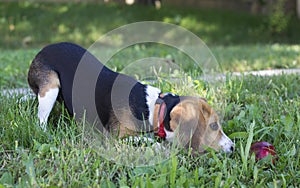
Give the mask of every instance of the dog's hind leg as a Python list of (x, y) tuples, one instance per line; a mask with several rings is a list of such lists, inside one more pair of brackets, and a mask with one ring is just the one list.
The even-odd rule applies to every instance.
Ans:
[(34, 92), (38, 97), (38, 116), (40, 123), (41, 128), (45, 131), (46, 131), (47, 120), (57, 98), (59, 93), (60, 83), (59, 78), (56, 72), (52, 70), (38, 61), (34, 60), (30, 67), (28, 75), (28, 82), (30, 86)]
[(46, 130), (46, 126), (49, 115), (53, 107), (59, 92), (59, 88), (51, 88), (47, 91), (46, 91), (44, 95), (38, 94), (38, 99), (39, 103), (38, 110), (38, 116), (40, 123), (41, 127), (45, 132)]
[(60, 82), (59, 81), (58, 75), (54, 71), (50, 71), (47, 75), (47, 78), (45, 83), (40, 86), (38, 93), (38, 100), (39, 104), (38, 107), (38, 116), (40, 123), (41, 128), (45, 131), (46, 131), (46, 126), (49, 115), (54, 105), (59, 93)]

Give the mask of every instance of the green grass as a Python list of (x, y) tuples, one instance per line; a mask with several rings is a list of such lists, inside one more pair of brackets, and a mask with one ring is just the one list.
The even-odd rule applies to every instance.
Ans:
[[(283, 75), (263, 78), (251, 76), (235, 78), (228, 74), (225, 81), (220, 85), (208, 85), (197, 79), (199, 69), (194, 67), (192, 61), (182, 53), (165, 46), (155, 46), (141, 44), (130, 47), (115, 55), (107, 65), (114, 70), (121, 71), (133, 61), (150, 56), (174, 60), (187, 74), (180, 77), (180, 81), (175, 83), (162, 79), (154, 84), (166, 91), (171, 91), (183, 95), (200, 95), (206, 97), (211, 105), (218, 110), (222, 119), (224, 132), (236, 142), (236, 151), (230, 156), (210, 151), (206, 154), (192, 157), (188, 152), (184, 151), (157, 165), (145, 167), (128, 167), (105, 159), (100, 151), (90, 145), (89, 137), (86, 133), (82, 124), (75, 121), (66, 114), (64, 108), (57, 104), (50, 118), (47, 132), (43, 132), (38, 125), (36, 100), (21, 101), (19, 96), (12, 97), (0, 96), (0, 187), (162, 187), (299, 187), (300, 169), (299, 139), (300, 135), (300, 96), (299, 75)], [(102, 34), (119, 26), (136, 21), (149, 20), (165, 21), (183, 26), (200, 36), (208, 45), (225, 72), (283, 68), (300, 68), (299, 21), (292, 20), (286, 32), (281, 35), (274, 35), (267, 30), (264, 16), (254, 16), (244, 13), (219, 10), (206, 10), (165, 7), (159, 10), (141, 6), (127, 6), (112, 4), (49, 4), (43, 3), (15, 2), (13, 3), (0, 3), (0, 79), (0, 89), (27, 87), (26, 77), (30, 63), (42, 46), (49, 43), (63, 41), (72, 41), (87, 47)], [(251, 141), (263, 140), (272, 143), (275, 147), (279, 158), (273, 166), (268, 158), (258, 162), (247, 152)]]
[(284, 33), (276, 35), (269, 31), (267, 21), (269, 17), (260, 15), (254, 16), (247, 13), (221, 10), (168, 7), (163, 6), (159, 11), (152, 7), (138, 6), (129, 6), (114, 4), (107, 4), (65, 3), (44, 3), (26, 2), (0, 3), (0, 48), (30, 48), (60, 41), (72, 41), (80, 44), (86, 47), (90, 45), (102, 35), (111, 30), (129, 23), (140, 21), (162, 21), (175, 24), (182, 26), (196, 34), (206, 43), (210, 45), (215, 44), (223, 45), (242, 44), (274, 43), (276, 42), (294, 44), (298, 44), (300, 40), (298, 32), (300, 28), (299, 20), (292, 18), (287, 27)]
[[(210, 48), (213, 54), (222, 68), (224, 73), (228, 72), (243, 71), (268, 69), (285, 68), (300, 68), (300, 45), (295, 45), (276, 44), (272, 45), (235, 45), (224, 47), (226, 46), (213, 46)], [(143, 45), (135, 45), (137, 46), (130, 47), (118, 53), (108, 62), (107, 66), (114, 70), (121, 71), (128, 67), (133, 62), (146, 57), (155, 57), (167, 59), (174, 59), (176, 64), (186, 72), (189, 73), (193, 70), (197, 72), (202, 67), (196, 67), (195, 70), (194, 62), (184, 54), (169, 47), (163, 46), (155, 46), (146, 47)], [(28, 68), (32, 60), (40, 49), (28, 49), (26, 50), (2, 50), (0, 54), (0, 88), (10, 88), (27, 87), (27, 80), (26, 82)], [(129, 73), (134, 76), (138, 73), (137, 72)]]
[[(127, 167), (107, 160), (94, 148), (87, 144), (82, 126), (78, 125), (63, 114), (52, 114), (46, 134), (37, 126), (36, 109), (36, 101), (17, 102), (17, 98), (11, 98), (1, 97), (0, 117), (2, 124), (0, 134), (1, 138), (0, 159), (0, 183), (4, 185), (13, 185), (21, 187), (42, 186), (93, 186), (116, 187), (124, 185), (131, 187), (162, 187), (166, 184), (186, 187), (197, 186), (254, 187), (258, 186), (273, 187), (281, 187), (285, 185), (294, 186), (298, 185), (300, 163), (299, 146), (299, 127), (300, 115), (298, 111), (300, 104), (299, 96), (300, 92), (299, 81), (299, 75), (281, 76), (265, 78), (249, 76), (242, 79), (228, 77), (225, 83), (218, 92), (210, 90), (209, 101), (216, 106), (221, 105), (224, 111), (224, 120), (223, 125), (224, 131), (234, 139), (236, 144), (236, 151), (231, 155), (217, 154), (212, 151), (204, 155), (198, 156), (191, 156), (184, 151), (164, 162), (155, 166), (143, 167)], [(255, 141), (264, 140), (272, 143), (275, 147), (279, 158), (273, 166), (269, 159), (258, 162), (250, 155), (243, 154), (250, 136)], [(176, 90), (182, 94), (186, 94), (184, 88)], [(197, 88), (198, 93), (204, 92), (202, 88)], [(253, 129), (253, 135), (248, 133)], [(188, 80), (183, 84), (188, 85)]]

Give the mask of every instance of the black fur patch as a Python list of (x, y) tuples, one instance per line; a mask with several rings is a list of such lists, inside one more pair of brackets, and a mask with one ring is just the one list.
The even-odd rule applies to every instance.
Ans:
[(149, 111), (148, 107), (146, 103), (147, 102), (146, 97), (146, 86), (138, 82), (137, 82), (130, 92), (129, 99), (130, 108), (132, 112), (132, 113), (135, 117), (136, 118), (141, 121), (146, 120), (148, 120), (149, 116)]
[(173, 131), (175, 130), (171, 130), (170, 125), (170, 119), (171, 121), (170, 114), (171, 110), (180, 102), (180, 97), (176, 95), (170, 94), (165, 95), (162, 99), (163, 99), (163, 100), (166, 104), (166, 111), (165, 115), (166, 114), (164, 118), (164, 127), (169, 131)]

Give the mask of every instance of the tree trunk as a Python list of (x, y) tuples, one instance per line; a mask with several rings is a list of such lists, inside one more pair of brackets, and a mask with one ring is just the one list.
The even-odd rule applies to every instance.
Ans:
[(300, 20), (300, 0), (297, 0), (297, 8), (296, 12), (297, 10), (297, 15)]

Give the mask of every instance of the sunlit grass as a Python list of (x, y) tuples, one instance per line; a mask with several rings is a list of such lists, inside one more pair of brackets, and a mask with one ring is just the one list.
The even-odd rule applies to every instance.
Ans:
[(299, 68), (300, 64), (300, 52), (299, 45), (274, 44), (272, 45), (251, 45), (223, 46), (211, 47), (213, 53), (224, 68), (225, 70), (232, 71), (248, 71), (252, 70), (273, 69), (278, 69), (295, 68)]
[[(259, 70), (284, 68), (300, 68), (300, 46), (298, 45), (273, 44), (273, 45), (236, 45), (224, 47), (225, 46), (208, 46), (217, 60), (216, 66), (221, 66), (223, 71), (219, 73), (242, 71)], [(113, 70), (120, 71), (126, 70), (126, 73), (134, 76), (142, 74), (148, 66), (139, 64), (134, 70), (139, 72), (128, 72), (127, 68), (133, 63), (144, 58), (150, 57), (154, 57), (169, 60), (174, 60), (174, 63), (181, 69), (190, 75), (199, 76), (199, 71), (204, 67), (200, 67), (186, 55), (179, 51), (170, 47), (160, 45), (158, 48), (156, 45), (136, 45), (125, 49), (113, 56), (111, 60), (106, 65)], [(0, 54), (0, 88), (8, 88), (27, 87), (27, 72), (30, 64), (34, 57), (40, 49), (30, 49), (26, 50), (3, 50)], [(155, 64), (158, 62), (152, 62)], [(141, 78), (137, 76), (136, 78)]]

